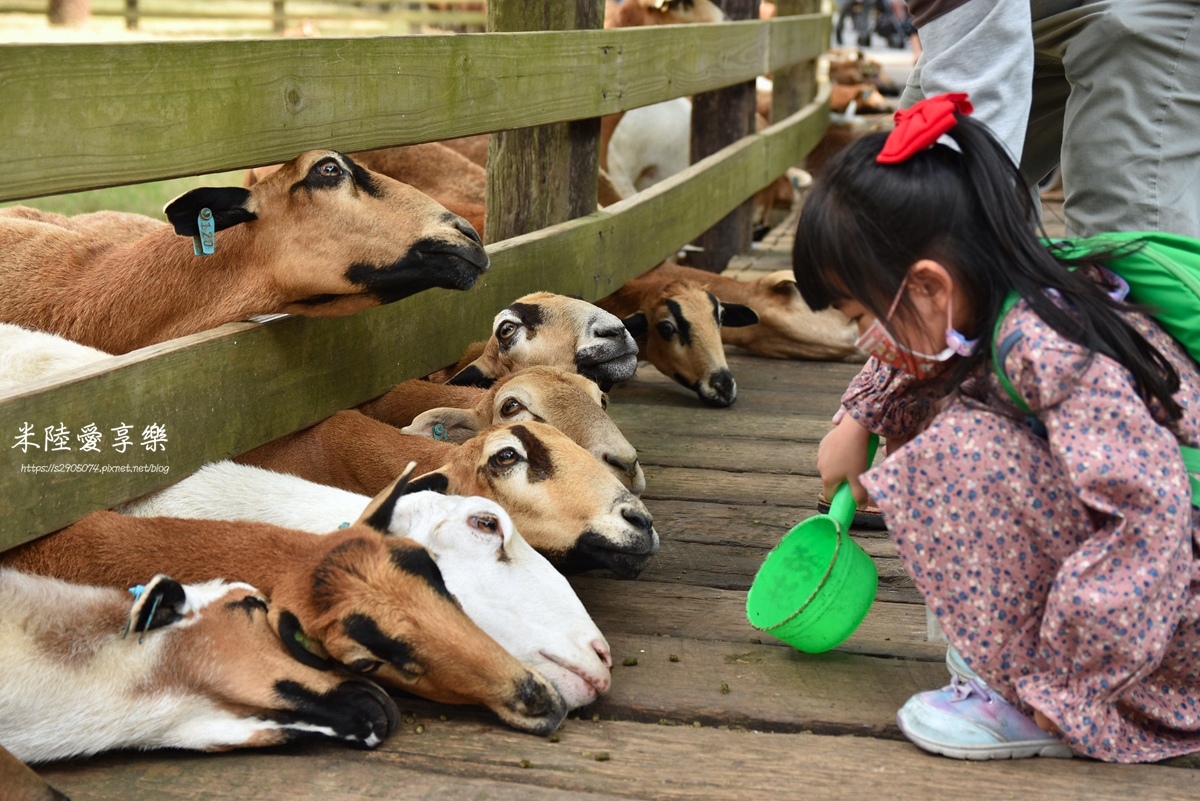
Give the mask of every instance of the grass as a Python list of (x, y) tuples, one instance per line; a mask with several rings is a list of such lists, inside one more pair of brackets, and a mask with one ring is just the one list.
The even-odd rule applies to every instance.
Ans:
[(22, 205), (62, 214), (69, 216), (103, 210), (135, 212), (164, 221), (162, 207), (173, 198), (191, 189), (203, 186), (242, 186), (243, 174), (240, 170), (201, 176), (189, 177), (37, 198), (5, 203), (0, 203), (0, 207)]

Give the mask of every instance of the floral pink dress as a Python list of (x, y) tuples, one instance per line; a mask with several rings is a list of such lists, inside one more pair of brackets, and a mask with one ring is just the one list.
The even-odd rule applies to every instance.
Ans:
[(1029, 715), (1038, 709), (1061, 728), (1061, 740), (1078, 752), (1109, 761), (1153, 761), (1200, 750), (1200, 530), (1178, 444), (1200, 445), (1200, 370), (1173, 340), (1145, 316), (1129, 319), (1177, 367), (1183, 419), (1166, 425), (1162, 410), (1141, 400), (1126, 369), (1100, 354), (1088, 363), (1084, 349), (1058, 335), (1021, 301), (1007, 317), (997, 339), (1009, 378), (1038, 418), (1021, 420), (991, 372), (969, 381), (935, 418), (933, 398), (901, 396), (909, 377), (871, 360), (841, 399), (845, 410), (880, 436), (905, 438), (929, 422), (921, 433), (865, 475), (862, 482), (882, 510), (902, 560), (954, 646), (995, 691)]

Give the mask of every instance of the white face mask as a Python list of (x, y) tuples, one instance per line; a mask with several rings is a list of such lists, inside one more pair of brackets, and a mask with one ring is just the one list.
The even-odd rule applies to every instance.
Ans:
[[(947, 301), (947, 320), (945, 334), (947, 345), (943, 350), (935, 354), (927, 354), (916, 351), (899, 343), (878, 318), (856, 339), (855, 346), (865, 353), (892, 367), (922, 378), (928, 378), (941, 370), (943, 364), (955, 355), (968, 356), (973, 354), (979, 340), (969, 340), (952, 327), (952, 300)], [(902, 282), (893, 300), (886, 319), (890, 321), (906, 286), (907, 276)]]

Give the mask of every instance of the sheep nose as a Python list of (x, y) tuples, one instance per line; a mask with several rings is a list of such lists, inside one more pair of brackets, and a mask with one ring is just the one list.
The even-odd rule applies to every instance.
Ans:
[(733, 404), (736, 399), (737, 390), (734, 378), (728, 369), (717, 371), (707, 382), (713, 394), (709, 395), (702, 395), (703, 400), (710, 405), (720, 407), (727, 407)]
[(652, 520), (648, 514), (635, 507), (627, 506), (621, 510), (621, 516), (636, 529), (644, 532), (652, 529)]
[(601, 322), (594, 326), (592, 332), (595, 337), (605, 339), (623, 339), (628, 336), (627, 330), (622, 323), (618, 320), (615, 325)]
[(623, 459), (613, 454), (604, 454), (603, 461), (615, 468), (623, 475), (631, 479), (636, 473), (638, 462), (636, 457), (631, 460), (627, 459)]
[(463, 218), (453, 214), (453, 219), (450, 224), (458, 231), (471, 240), (478, 244), (482, 244), (481, 238), (478, 232), (474, 229), (472, 225)]
[(612, 662), (611, 652), (607, 643), (601, 639), (595, 639), (589, 643), (590, 646), (600, 659), (605, 666), (611, 668), (613, 663)]

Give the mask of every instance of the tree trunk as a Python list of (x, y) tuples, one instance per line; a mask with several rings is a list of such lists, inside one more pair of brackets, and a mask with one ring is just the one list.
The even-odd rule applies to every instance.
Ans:
[(54, 26), (80, 27), (86, 24), (90, 18), (90, 0), (49, 0), (48, 9), (48, 22)]

